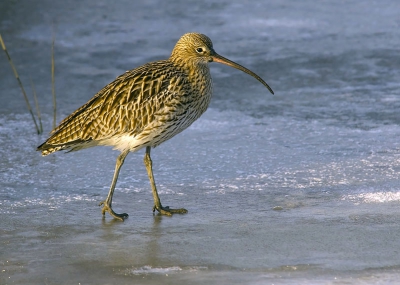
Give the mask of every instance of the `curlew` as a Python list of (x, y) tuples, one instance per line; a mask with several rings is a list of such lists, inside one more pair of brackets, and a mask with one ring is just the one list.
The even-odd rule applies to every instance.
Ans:
[(206, 111), (212, 95), (212, 81), (209, 68), (209, 62), (218, 62), (238, 69), (254, 77), (259, 81), (273, 94), (272, 90), (264, 80), (253, 72), (242, 66), (221, 56), (214, 51), (212, 42), (206, 35), (195, 33), (187, 33), (180, 38), (174, 48), (169, 59), (148, 63), (135, 69), (126, 72), (107, 85), (85, 104), (62, 121), (51, 133), (49, 138), (36, 149), (44, 156), (60, 150), (74, 151), (99, 145), (112, 146), (121, 152), (117, 158), (114, 174), (107, 198), (101, 204), (103, 217), (107, 211), (115, 219), (123, 220), (129, 216), (125, 213), (119, 214), (112, 209), (113, 194), (120, 170), (128, 153), (145, 148), (144, 162), (151, 185), (154, 202), (153, 213), (156, 209), (160, 214), (169, 215), (176, 213), (187, 213), (186, 209), (174, 209), (162, 206), (154, 180), (150, 150), (176, 135), (188, 127)]

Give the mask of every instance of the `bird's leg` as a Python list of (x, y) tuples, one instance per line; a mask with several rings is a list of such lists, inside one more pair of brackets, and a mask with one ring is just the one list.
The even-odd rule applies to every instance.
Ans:
[(112, 216), (115, 218), (123, 221), (124, 219), (128, 217), (128, 214), (124, 213), (120, 214), (115, 213), (112, 208), (112, 200), (114, 191), (119, 174), (120, 169), (123, 164), (126, 157), (129, 152), (129, 150), (123, 152), (118, 156), (112, 182), (110, 188), (108, 195), (105, 201), (101, 202), (99, 206), (103, 205), (102, 211), (103, 217), (105, 214), (105, 212), (107, 212)]
[(151, 185), (154, 202), (153, 213), (156, 209), (160, 214), (167, 215), (171, 215), (174, 213), (179, 213), (181, 214), (189, 212), (187, 210), (182, 208), (180, 209), (171, 209), (168, 207), (164, 207), (161, 205), (153, 175), (152, 165), (152, 161), (150, 155), (151, 146), (147, 146), (146, 149), (145, 158), (144, 156), (144, 161)]

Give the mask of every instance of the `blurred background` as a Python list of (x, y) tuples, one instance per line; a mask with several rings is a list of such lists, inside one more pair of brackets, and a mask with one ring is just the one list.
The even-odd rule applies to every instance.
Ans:
[[(44, 135), (37, 135), (20, 89), (5, 54), (0, 55), (0, 244), (0, 284), (13, 284), (186, 284), (395, 284), (400, 277), (399, 228), (400, 108), (400, 2), (393, 0), (377, 1), (143, 1), (92, 1), (2, 0), (0, 4), (0, 32), (34, 109), (30, 80), (34, 83), (42, 115)], [(116, 211), (130, 213), (130, 218), (121, 224), (108, 216), (103, 220), (97, 204), (105, 198), (111, 180), (117, 153), (109, 148), (96, 148), (68, 154), (59, 153), (43, 158), (35, 150), (46, 138), (52, 128), (53, 112), (51, 77), (52, 40), (54, 36), (55, 82), (58, 122), (82, 105), (107, 84), (124, 72), (148, 62), (168, 58), (177, 40), (186, 32), (201, 32), (210, 37), (218, 53), (250, 69), (262, 77), (275, 91), (274, 97), (255, 79), (237, 70), (215, 63), (210, 64), (214, 85), (214, 94), (209, 110), (186, 131), (152, 151), (155, 176), (164, 205), (188, 208), (189, 214), (170, 218), (151, 214), (152, 200), (148, 179), (142, 162), (143, 152), (129, 155), (121, 171), (113, 202)]]

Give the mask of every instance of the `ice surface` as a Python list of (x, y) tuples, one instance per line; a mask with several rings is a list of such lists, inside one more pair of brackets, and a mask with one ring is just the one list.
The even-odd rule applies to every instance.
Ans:
[(396, 284), (400, 278), (399, 242), (400, 238), (400, 114), (400, 61), (397, 53), (400, 42), (399, 1), (349, 1), (342, 3), (306, 1), (231, 2), (101, 1), (0, 1), (0, 31), (27, 91), (30, 95), (30, 76), (35, 84), (42, 110), (45, 132), (50, 131), (52, 118), (50, 63), (52, 24), (56, 35), (56, 86), (59, 121), (83, 104), (101, 88), (124, 71), (149, 61), (168, 57), (175, 42), (184, 32), (197, 31), (209, 35), (217, 52), (251, 69), (265, 79), (275, 91), (274, 97), (251, 76), (221, 65), (213, 64), (214, 96), (209, 110), (187, 130), (152, 151), (155, 177), (163, 204), (188, 208), (189, 214), (170, 218), (151, 214), (152, 200), (148, 178), (143, 163), (143, 151), (128, 156), (121, 172), (113, 202), (114, 209), (130, 213), (130, 217), (123, 224), (108, 217), (102, 220), (98, 205), (107, 194), (118, 152), (102, 147), (67, 154), (59, 153), (44, 158), (34, 150), (47, 136), (37, 136), (20, 91), (5, 56), (0, 56), (0, 214), (0, 284), (369, 284)]

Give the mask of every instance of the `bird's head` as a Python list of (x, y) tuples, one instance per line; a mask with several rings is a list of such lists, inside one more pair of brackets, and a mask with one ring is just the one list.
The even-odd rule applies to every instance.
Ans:
[(252, 76), (262, 83), (265, 87), (266, 86), (271, 93), (274, 94), (272, 90), (268, 85), (263, 79), (253, 72), (242, 66), (216, 53), (213, 47), (212, 41), (206, 35), (197, 33), (187, 33), (182, 36), (178, 41), (175, 46), (171, 54), (170, 59), (176, 63), (185, 65), (189, 67), (193, 66), (206, 65), (210, 62), (216, 62), (224, 64), (233, 67), (242, 71)]
[(189, 63), (190, 62), (196, 64), (206, 64), (209, 62), (213, 61), (212, 56), (215, 53), (212, 42), (208, 37), (202, 34), (196, 33), (186, 33), (179, 39), (174, 48), (171, 55), (171, 59), (174, 61)]

